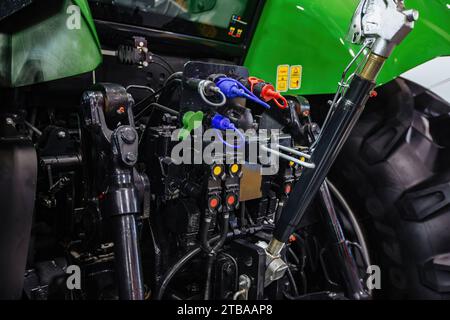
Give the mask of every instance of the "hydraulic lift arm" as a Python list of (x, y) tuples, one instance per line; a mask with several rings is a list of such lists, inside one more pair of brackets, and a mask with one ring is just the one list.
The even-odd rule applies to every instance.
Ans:
[(355, 73), (348, 88), (340, 99), (331, 106), (333, 112), (324, 126), (313, 151), (311, 162), (316, 164), (315, 169), (305, 171), (296, 185), (276, 224), (272, 240), (266, 250), (268, 257), (266, 277), (276, 280), (283, 276), (285, 268), (280, 265), (280, 253), (286, 243), (295, 230), (311, 202), (323, 184), (331, 167), (354, 126), (360, 116), (369, 97), (375, 85), (376, 78), (395, 47), (411, 32), (418, 17), (418, 12), (414, 10), (406, 10), (402, 0), (361, 0), (353, 18), (348, 37), (353, 43), (362, 44), (369, 49), (363, 68)]

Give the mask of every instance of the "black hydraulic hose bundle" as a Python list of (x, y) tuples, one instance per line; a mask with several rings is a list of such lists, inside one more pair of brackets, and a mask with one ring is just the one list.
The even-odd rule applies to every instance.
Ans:
[(222, 221), (222, 232), (220, 236), (219, 240), (214, 246), (214, 247), (211, 246), (209, 241), (208, 240), (208, 233), (211, 222), (211, 218), (207, 217), (204, 220), (204, 221), (201, 233), (201, 242), (204, 249), (207, 253), (217, 253), (218, 250), (222, 247), (226, 240), (227, 235), (229, 228), (228, 224), (229, 220), (229, 213), (224, 213), (223, 216)]
[(331, 250), (338, 262), (337, 268), (342, 278), (346, 284), (346, 289), (348, 297), (358, 300), (363, 299), (367, 299), (368, 295), (365, 290), (359, 276), (358, 267), (351, 251), (348, 245), (338, 218), (327, 183), (324, 183), (320, 188), (320, 193), (323, 204), (325, 208), (323, 215), (328, 232), (331, 242)]
[(201, 237), (202, 245), (203, 249), (207, 252), (208, 256), (205, 288), (204, 295), (204, 300), (209, 300), (210, 296), (211, 285), (212, 269), (217, 253), (222, 247), (226, 240), (229, 227), (229, 213), (224, 211), (222, 219), (222, 232), (220, 237), (217, 243), (212, 248), (207, 239), (208, 232), (211, 221), (211, 217), (205, 217)]
[[(170, 282), (177, 272), (181, 270), (184, 266), (202, 251), (202, 249), (200, 245), (197, 246), (187, 253), (171, 267), (169, 269), (166, 273), (164, 277), (159, 290), (155, 297), (155, 300), (161, 300), (164, 295), (167, 288)], [(261, 231), (273, 231), (274, 227), (273, 225), (261, 225), (261, 226), (239, 229), (234, 230), (227, 233), (225, 241), (231, 239), (248, 236), (248, 235), (255, 234)], [(220, 239), (223, 235), (218, 235), (209, 240), (209, 245)]]

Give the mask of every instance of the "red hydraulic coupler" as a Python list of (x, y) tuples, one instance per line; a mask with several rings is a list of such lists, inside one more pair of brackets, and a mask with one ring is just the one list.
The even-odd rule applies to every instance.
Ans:
[(276, 91), (274, 86), (270, 83), (266, 83), (265, 81), (255, 77), (249, 77), (246, 82), (247, 82), (246, 87), (247, 85), (248, 89), (258, 97), (264, 101), (267, 102), (273, 101), (279, 108), (284, 109), (288, 108), (288, 103), (286, 99), (280, 93)]

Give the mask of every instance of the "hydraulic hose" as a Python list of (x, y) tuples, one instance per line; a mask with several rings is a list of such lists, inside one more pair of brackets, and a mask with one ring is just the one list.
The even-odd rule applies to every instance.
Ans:
[(286, 271), (290, 284), (291, 283), (293, 293), (294, 291), (295, 296), (297, 296), (299, 295), (297, 286), (295, 280), (291, 271), (288, 267)]
[[(208, 257), (206, 279), (204, 296), (204, 300), (209, 300), (210, 296), (211, 283), (212, 269), (217, 253), (221, 248), (224, 244), (226, 240), (229, 226), (228, 227), (229, 219), (229, 213), (225, 212), (223, 215), (222, 228), (222, 233), (218, 241), (214, 246), (208, 253)], [(209, 249), (211, 247), (207, 241), (202, 245)], [(205, 239), (204, 234), (208, 235), (207, 234), (207, 228), (205, 233), (203, 230), (203, 237), (202, 242)], [(208, 228), (211, 220), (209, 218)]]
[(210, 253), (208, 256), (206, 272), (206, 279), (204, 295), (204, 300), (208, 300), (210, 299), (211, 291), (211, 285), (212, 269), (216, 256), (214, 253)]
[[(187, 253), (168, 270), (165, 275), (160, 288), (155, 298), (157, 300), (161, 300), (170, 282), (177, 272), (182, 269), (185, 265), (201, 252), (202, 250), (201, 246), (197, 246)], [(245, 236), (256, 233), (262, 231), (273, 231), (274, 227), (273, 225), (263, 225), (261, 226), (253, 227), (240, 230), (234, 230), (227, 233), (226, 239), (236, 238)], [(209, 244), (213, 243), (221, 238), (221, 236), (214, 236), (209, 242)]]
[(158, 109), (162, 111), (170, 114), (175, 116), (179, 116), (180, 113), (177, 111), (167, 107), (155, 102), (156, 103), (151, 103), (143, 110), (138, 113), (135, 117), (135, 121), (139, 121), (145, 115), (148, 110), (154, 109)]
[(208, 233), (211, 222), (211, 217), (209, 216), (205, 216), (205, 217), (203, 220), (203, 221), (200, 233), (200, 238), (201, 244), (203, 248), (206, 252), (210, 252), (214, 250), (213, 249), (210, 244), (208, 238)]
[(369, 252), (367, 244), (362, 230), (357, 219), (355, 214), (343, 196), (333, 183), (332, 183), (327, 179), (327, 183), (331, 192), (342, 206), (346, 213), (351, 223), (355, 233), (358, 242), (361, 246), (363, 257), (365, 261), (366, 265), (370, 266), (371, 264)]
[(228, 231), (229, 229), (229, 213), (227, 212), (223, 214), (223, 222), (222, 228), (223, 228), (221, 236), (219, 240), (215, 246), (214, 245), (213, 252), (215, 252), (216, 253), (224, 244), (226, 240)]
[(172, 73), (166, 80), (164, 83), (164, 87), (168, 85), (171, 81), (176, 80), (182, 80), (183, 76), (183, 72), (179, 71), (179, 72)]
[(200, 247), (196, 247), (180, 259), (176, 264), (172, 266), (166, 274), (160, 288), (156, 297), (154, 298), (157, 300), (161, 300), (169, 283), (175, 274), (188, 262), (198, 254), (202, 251)]
[(337, 214), (327, 183), (324, 183), (320, 189), (320, 195), (325, 210), (322, 212), (325, 225), (331, 244), (330, 250), (334, 256), (334, 259), (337, 261), (336, 268), (339, 273), (342, 280), (344, 282), (347, 296), (355, 300), (367, 299), (369, 297), (360, 278), (358, 267), (351, 250), (350, 250), (339, 220)]

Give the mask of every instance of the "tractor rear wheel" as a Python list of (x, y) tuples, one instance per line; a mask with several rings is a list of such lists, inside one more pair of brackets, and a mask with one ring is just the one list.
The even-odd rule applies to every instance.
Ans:
[(381, 268), (381, 290), (375, 290), (375, 297), (394, 299), (450, 299), (450, 105), (432, 94), (414, 84), (398, 79), (378, 89), (378, 97), (369, 102), (363, 115), (351, 135), (336, 163), (329, 178), (342, 191), (356, 213), (365, 233), (367, 239), (372, 262)]

